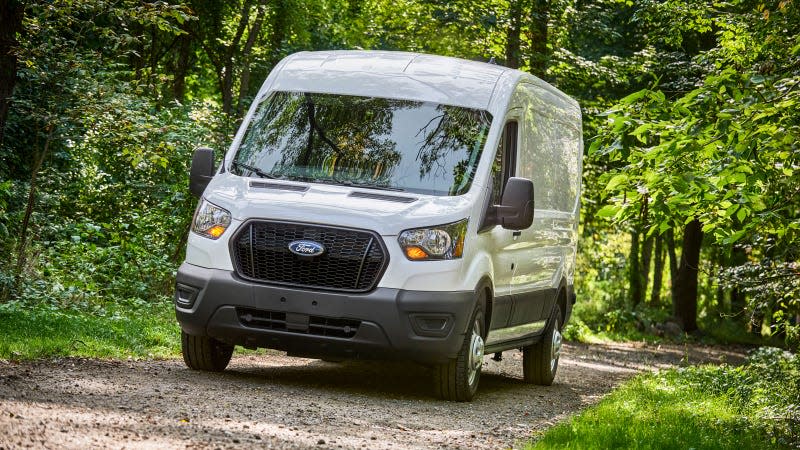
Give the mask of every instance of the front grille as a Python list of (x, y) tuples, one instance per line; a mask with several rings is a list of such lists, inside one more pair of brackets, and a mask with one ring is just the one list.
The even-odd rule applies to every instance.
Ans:
[(317, 316), (295, 315), (295, 321), (289, 318), (290, 313), (244, 308), (237, 308), (237, 314), (241, 323), (248, 327), (329, 337), (346, 338), (352, 338), (356, 334), (361, 323), (359, 320)]
[[(387, 254), (378, 235), (368, 231), (328, 227), (308, 224), (253, 220), (245, 224), (232, 240), (232, 254), (237, 273), (244, 278), (254, 281), (282, 285), (354, 292), (365, 292), (374, 288), (388, 261)], [(326, 250), (322, 255), (310, 258), (297, 256), (289, 250), (289, 243), (300, 240), (310, 240), (322, 244)]]

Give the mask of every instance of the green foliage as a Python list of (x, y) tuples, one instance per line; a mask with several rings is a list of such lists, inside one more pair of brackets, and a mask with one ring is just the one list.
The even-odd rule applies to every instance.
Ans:
[(641, 375), (623, 385), (595, 406), (575, 417), (547, 431), (541, 439), (528, 448), (708, 448), (733, 449), (798, 448), (800, 438), (800, 357), (774, 348), (763, 348), (754, 352), (743, 367), (703, 366), (669, 370), (654, 374)]
[[(581, 236), (576, 281), (579, 300), (567, 336), (582, 339), (645, 339), (653, 328), (670, 320), (670, 270), (667, 266), (655, 299), (633, 306), (629, 284), (631, 233), (679, 237), (686, 220), (701, 219), (707, 239), (700, 266), (700, 321), (721, 339), (741, 339), (750, 318), (754, 333), (761, 332), (761, 317), (791, 345), (797, 345), (800, 290), (797, 261), (800, 250), (799, 131), (798, 12), (796, 1), (760, 2), (733, 0), (724, 2), (624, 0), (527, 2), (516, 0), (469, 1), (281, 0), (118, 2), (36, 0), (26, 3), (22, 32), (19, 36), (17, 82), (0, 152), (0, 295), (27, 307), (89, 310), (132, 301), (150, 302), (171, 293), (175, 268), (180, 262), (194, 203), (185, 189), (191, 149), (206, 144), (221, 152), (268, 72), (285, 54), (306, 49), (369, 48), (420, 51), (483, 60), (507, 60), (518, 25), (520, 67), (531, 70), (545, 58), (545, 68), (539, 74), (582, 102), (588, 153), (584, 166)], [(29, 225), (23, 233), (28, 197), (33, 200)], [(750, 302), (743, 313), (734, 292)], [(655, 275), (649, 266), (640, 271)]]
[[(744, 236), (759, 232), (790, 241), (798, 240), (800, 225), (791, 214), (780, 214), (788, 208), (784, 199), (793, 197), (800, 179), (792, 167), (800, 164), (795, 146), (800, 133), (798, 125), (797, 104), (800, 92), (787, 92), (788, 86), (800, 82), (800, 78), (783, 79), (770, 83), (753, 84), (753, 75), (740, 75), (730, 68), (717, 75), (706, 79), (704, 86), (675, 101), (668, 100), (662, 91), (644, 90), (628, 96), (608, 114), (609, 128), (604, 138), (612, 141), (601, 150), (602, 139), (594, 142), (591, 150), (627, 163), (622, 169), (601, 177), (600, 181), (615, 202), (599, 211), (600, 216), (612, 216), (621, 221), (637, 219), (642, 204), (649, 201), (652, 230), (660, 232), (693, 218), (698, 218), (704, 223), (703, 230), (721, 244), (732, 244)], [(763, 192), (778, 194), (765, 199)]]
[[(189, 159), (193, 148), (212, 139), (219, 125), (206, 104), (157, 110), (145, 99), (115, 92), (97, 100), (83, 111), (88, 130), (81, 140), (64, 149), (61, 154), (69, 163), (68, 168), (52, 167), (45, 168), (41, 190), (47, 194), (42, 200), (47, 210), (34, 214), (34, 222), (40, 224), (30, 250), (31, 259), (17, 297), (29, 302), (56, 301), (65, 306), (78, 302), (103, 303), (116, 299), (146, 299), (171, 293), (174, 267), (180, 259), (195, 200), (186, 192)], [(58, 216), (59, 221), (49, 221), (46, 216)]]
[[(771, 326), (773, 334), (782, 335), (789, 348), (800, 349), (800, 326), (796, 323), (792, 324), (792, 314), (800, 310), (800, 264), (795, 260), (785, 261), (781, 258), (773, 259), (772, 255), (777, 252), (766, 252), (766, 257), (755, 262), (749, 262), (722, 270), (719, 275), (720, 285), (724, 287), (740, 289), (742, 293), (750, 296), (750, 315), (758, 317), (772, 316), (774, 320)], [(791, 259), (796, 259), (799, 250), (796, 246), (792, 252), (787, 251), (778, 253), (789, 254)], [(766, 247), (771, 250), (771, 245)]]
[[(671, 2), (647, 3), (635, 13), (636, 20), (647, 29), (645, 43), (666, 49), (691, 48), (695, 54), (692, 61), (703, 68), (680, 70), (685, 79), (665, 78), (626, 96), (604, 114), (606, 120), (590, 147), (588, 166), (603, 165), (608, 169), (597, 177), (600, 205), (596, 215), (626, 229), (644, 229), (650, 236), (681, 229), (684, 224), (699, 219), (706, 238), (705, 271), (710, 272), (706, 279), (729, 291), (748, 294), (748, 311), (758, 329), (763, 315), (776, 324), (775, 331), (786, 334), (787, 343), (794, 346), (798, 328), (794, 318), (800, 311), (800, 293), (797, 289), (795, 261), (800, 250), (800, 147), (800, 89), (800, 69), (785, 49), (797, 47), (800, 16), (791, 1), (756, 6), (748, 2), (719, 3), (714, 9), (701, 2)], [(727, 261), (732, 250), (746, 255), (742, 261)]]

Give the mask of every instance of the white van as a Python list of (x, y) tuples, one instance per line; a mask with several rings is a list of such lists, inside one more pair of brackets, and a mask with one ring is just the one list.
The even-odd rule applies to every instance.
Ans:
[(556, 373), (561, 343), (560, 331), (572, 310), (583, 147), (579, 104), (556, 89), (529, 74), (496, 65), (422, 54), (376, 51), (299, 52), (282, 60), (266, 79), (218, 170), (211, 149), (198, 149), (192, 159), (190, 190), (201, 199), (193, 220), (186, 257), (177, 274), (175, 307), (182, 330), (183, 358), (191, 369), (224, 371), (235, 345), (279, 349), (291, 355), (329, 359), (356, 358), (402, 358), (433, 365), (437, 395), (449, 400), (470, 401), (477, 390), (484, 354), (522, 348), (525, 381), (549, 386)]

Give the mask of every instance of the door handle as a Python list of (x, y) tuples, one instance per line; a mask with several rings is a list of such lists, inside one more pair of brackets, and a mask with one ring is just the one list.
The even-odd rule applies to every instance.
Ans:
[(521, 231), (514, 231), (512, 234), (512, 236), (517, 237), (521, 236)]

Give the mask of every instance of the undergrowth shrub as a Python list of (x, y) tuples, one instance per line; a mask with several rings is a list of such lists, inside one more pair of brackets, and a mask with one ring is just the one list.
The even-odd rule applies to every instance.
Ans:
[(220, 148), (222, 123), (212, 104), (175, 105), (158, 109), (152, 102), (133, 93), (115, 92), (106, 99), (98, 99), (85, 111), (87, 128), (79, 138), (59, 143), (58, 161), (43, 168), (40, 174), (25, 254), (25, 265), (18, 272), (16, 262), (21, 220), (29, 188), (27, 182), (0, 183), (0, 240), (5, 251), (0, 260), (0, 291), (6, 299), (33, 305), (52, 305), (68, 309), (91, 311), (110, 303), (137, 304), (172, 295), (175, 271), (184, 255), (185, 241), (196, 200), (188, 193), (188, 170), (193, 148), (213, 143)]
[(686, 384), (706, 394), (724, 396), (745, 416), (749, 418), (748, 425), (762, 429), (777, 444), (794, 448), (800, 448), (800, 357), (796, 354), (772, 347), (763, 347), (751, 352), (745, 365), (738, 367), (722, 366), (690, 367), (679, 369), (678, 381)]
[(800, 449), (800, 356), (775, 348), (761, 348), (752, 352), (743, 366), (694, 366), (640, 375), (624, 383), (595, 405), (543, 433), (538, 440), (527, 447), (540, 449), (675, 448), (746, 449)]

